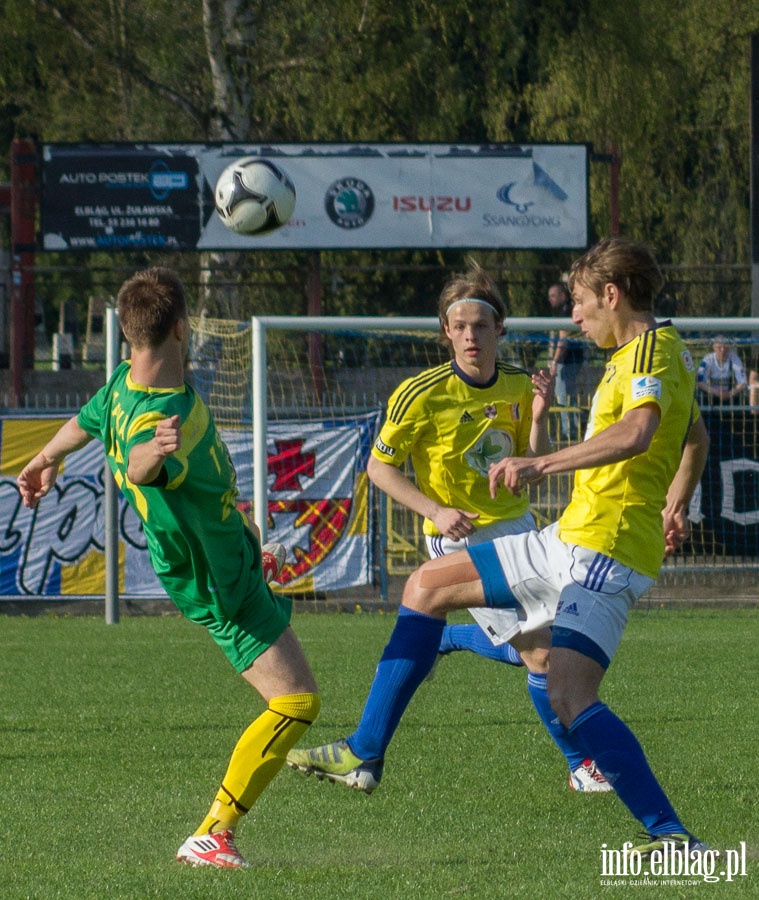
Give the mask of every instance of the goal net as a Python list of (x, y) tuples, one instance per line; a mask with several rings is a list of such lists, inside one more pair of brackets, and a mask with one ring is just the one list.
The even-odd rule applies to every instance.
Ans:
[[(231, 451), (236, 466), (242, 505), (268, 538), (285, 544), (289, 556), (277, 588), (301, 599), (356, 603), (398, 603), (405, 576), (427, 558), (419, 517), (373, 489), (366, 476), (366, 462), (390, 393), (402, 380), (450, 358), (437, 339), (437, 320), (369, 317), (304, 319), (268, 316), (241, 322), (203, 318), (192, 319), (191, 372), (198, 390), (209, 405)], [(666, 562), (650, 598), (659, 602), (681, 592), (706, 599), (753, 589), (759, 556), (759, 384), (755, 392), (746, 387), (729, 402), (710, 403), (704, 394), (702, 409), (711, 438), (710, 460), (691, 508), (692, 538), (680, 553)], [(719, 333), (724, 333), (746, 376), (759, 369), (756, 356), (758, 320), (680, 319), (676, 321), (697, 364), (710, 351)], [(575, 396), (550, 412), (549, 431), (557, 448), (582, 439), (593, 392), (603, 372), (607, 354), (587, 344)], [(552, 331), (570, 322), (554, 319), (510, 319), (500, 346), (501, 357), (530, 371), (549, 365)], [(531, 489), (531, 508), (540, 526), (557, 519), (569, 496), (573, 477), (569, 473), (549, 478)]]

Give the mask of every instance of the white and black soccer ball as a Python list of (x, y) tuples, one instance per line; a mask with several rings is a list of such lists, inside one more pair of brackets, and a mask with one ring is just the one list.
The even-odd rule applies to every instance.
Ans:
[(286, 224), (292, 215), (295, 207), (296, 193), (293, 183), (283, 171), (271, 161), (257, 157), (243, 157), (228, 166), (219, 177), (215, 189), (215, 205), (222, 222), (232, 231), (246, 235), (260, 235), (268, 233)]

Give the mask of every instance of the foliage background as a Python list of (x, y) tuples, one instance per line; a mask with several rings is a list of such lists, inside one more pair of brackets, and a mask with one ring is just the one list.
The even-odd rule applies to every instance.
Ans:
[[(9, 178), (7, 149), (13, 136), (47, 141), (336, 141), (589, 142), (597, 154), (608, 154), (614, 144), (621, 156), (621, 231), (651, 241), (663, 263), (680, 266), (746, 266), (749, 261), (749, 141), (750, 34), (759, 31), (759, 6), (752, 0), (544, 0), (540, 4), (524, 0), (333, 0), (328, 5), (296, 0), (155, 0), (148, 5), (128, 0), (6, 0), (0, 7), (0, 180)], [(443, 271), (462, 264), (460, 252), (323, 253), (329, 272), (329, 314), (429, 313)], [(280, 252), (184, 259), (202, 284), (218, 280), (218, 271), (202, 272), (209, 265), (230, 273), (227, 290), (272, 272), (277, 312), (303, 312), (308, 255)], [(516, 283), (508, 296), (515, 313), (543, 313), (544, 289), (570, 262), (565, 254), (506, 251), (481, 254), (481, 261)], [(710, 277), (705, 288), (692, 291), (687, 314), (746, 313), (747, 294), (732, 296), (734, 289), (716, 290)], [(591, 238), (609, 231), (609, 165), (598, 161), (591, 166)], [(81, 296), (98, 287), (92, 268), (142, 265), (144, 255), (90, 255), (80, 259), (74, 294)], [(45, 297), (51, 319), (71, 283), (52, 276)], [(519, 288), (513, 273), (545, 266), (545, 274)], [(211, 312), (234, 314), (222, 290), (213, 299)], [(73, 260), (46, 253), (40, 263), (70, 267)], [(266, 312), (267, 294), (256, 289), (250, 301)]]

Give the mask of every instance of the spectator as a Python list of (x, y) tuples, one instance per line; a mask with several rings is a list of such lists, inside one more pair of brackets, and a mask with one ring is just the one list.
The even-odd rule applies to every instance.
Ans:
[(718, 335), (714, 340), (712, 352), (706, 354), (699, 366), (697, 373), (697, 386), (707, 405), (719, 405), (732, 403), (737, 395), (747, 388), (747, 381), (743, 364), (737, 353), (731, 346), (731, 342), (723, 335)]
[(754, 414), (759, 413), (759, 346), (754, 346), (751, 351), (749, 378), (748, 377), (749, 402)]
[[(566, 407), (578, 404), (578, 381), (585, 354), (584, 343), (580, 340), (572, 339), (569, 331), (561, 329), (549, 345), (550, 373), (555, 379), (555, 398), (557, 406)], [(572, 304), (566, 285), (561, 281), (550, 285), (548, 292), (548, 300), (554, 316), (571, 318)], [(562, 412), (560, 418), (562, 438), (578, 440), (581, 424), (579, 412)]]

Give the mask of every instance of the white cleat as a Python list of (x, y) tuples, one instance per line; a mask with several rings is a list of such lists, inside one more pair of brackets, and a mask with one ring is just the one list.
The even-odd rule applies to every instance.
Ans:
[(571, 772), (569, 776), (569, 783), (572, 790), (584, 792), (605, 792), (614, 791), (612, 786), (597, 768), (595, 762), (591, 759), (585, 759), (582, 764)]

